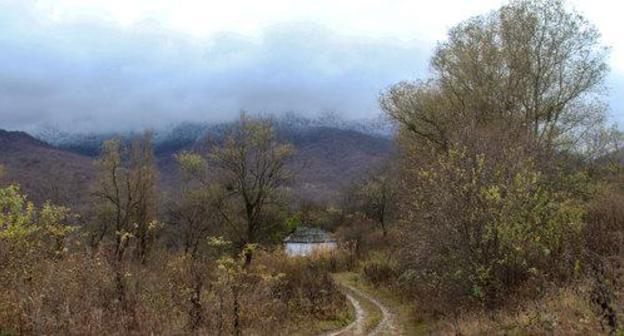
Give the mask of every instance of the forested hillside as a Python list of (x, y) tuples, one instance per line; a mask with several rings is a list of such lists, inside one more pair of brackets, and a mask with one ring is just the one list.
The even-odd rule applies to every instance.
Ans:
[(23, 132), (9, 132), (0, 130), (0, 164), (5, 167), (5, 179), (18, 183), (26, 190), (33, 200), (39, 204), (48, 199), (58, 204), (65, 204), (75, 206), (83, 205), (89, 194), (89, 185), (94, 177), (94, 173), (91, 158), (56, 148)]
[(624, 133), (612, 121), (604, 89), (609, 73), (609, 51), (597, 28), (564, 0), (511, 0), (495, 10), (457, 22), (432, 52), (429, 73), (417, 79), (408, 74), (380, 91), (378, 102), (384, 118), (362, 122), (349, 122), (327, 115), (315, 120), (289, 113), (282, 117), (242, 112), (229, 122), (215, 124), (187, 122), (166, 129), (96, 134), (41, 132), (38, 139), (22, 132), (0, 131), (0, 335), (292, 335), (296, 336), (417, 335), (624, 335)]
[[(392, 140), (386, 135), (375, 132), (375, 125), (372, 121), (368, 130), (363, 123), (337, 125), (333, 127), (306, 119), (300, 119), (298, 123), (291, 121), (283, 121), (276, 124), (276, 131), (279, 137), (295, 146), (297, 153), (287, 164), (296, 173), (292, 186), (300, 199), (324, 203), (339, 201), (341, 192), (370, 169), (391, 156), (393, 152)], [(7, 178), (17, 182), (37, 202), (50, 199), (56, 202), (73, 204), (88, 197), (89, 180), (93, 177), (92, 160), (99, 155), (102, 143), (115, 135), (65, 135), (61, 137), (52, 134), (40, 135), (41, 141), (25, 133), (3, 132), (0, 136), (1, 163), (5, 165), (8, 171)], [(214, 126), (188, 123), (178, 126), (156, 139), (154, 148), (161, 186), (164, 191), (174, 190), (181, 181), (174, 155), (183, 151), (210, 151), (210, 144), (222, 142), (231, 124), (223, 124)], [(140, 135), (127, 134), (121, 136), (129, 141)], [(47, 144), (44, 140), (48, 140), (56, 145)], [(64, 188), (63, 193), (54, 190)]]

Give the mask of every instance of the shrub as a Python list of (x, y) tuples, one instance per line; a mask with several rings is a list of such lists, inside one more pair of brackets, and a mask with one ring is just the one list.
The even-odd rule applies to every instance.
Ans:
[(553, 189), (545, 176), (538, 171), (532, 161), (524, 156), (522, 150), (504, 149), (501, 157), (490, 157), (461, 148), (451, 149), (449, 156), (440, 156), (437, 161), (417, 171), (409, 204), (414, 216), (407, 219), (406, 232), (410, 235), (409, 244), (402, 252), (403, 280), (408, 286), (420, 288), (452, 302), (479, 302), (486, 305), (498, 304), (517, 286), (530, 280), (565, 278), (572, 273), (577, 260), (574, 251), (576, 239), (582, 229), (583, 205), (564, 191)]
[(624, 209), (621, 204), (624, 204), (624, 193), (617, 186), (617, 184), (603, 184), (598, 186), (597, 190), (589, 206), (586, 218), (587, 225), (584, 230), (585, 241), (587, 249), (596, 255), (605, 257), (620, 256), (624, 256)]
[(346, 216), (336, 234), (343, 247), (351, 249), (355, 256), (360, 257), (364, 256), (369, 252), (379, 246), (380, 242), (383, 238), (383, 234), (376, 231), (376, 223), (372, 220), (357, 212)]
[(375, 285), (384, 284), (388, 284), (397, 277), (397, 264), (387, 254), (381, 253), (374, 253), (362, 263), (362, 269), (365, 277)]
[[(224, 239), (210, 239), (211, 250), (199, 256), (165, 248), (154, 248), (145, 262), (128, 257), (121, 268), (111, 261), (115, 245), (105, 242), (95, 250), (87, 250), (80, 234), (67, 236), (75, 229), (64, 224), (70, 215), (68, 209), (47, 204), (37, 209), (16, 187), (0, 188), (0, 309), (0, 334), (128, 335), (163, 334), (248, 334), (252, 335), (281, 334), (288, 335), (301, 328), (313, 328), (322, 320), (336, 321), (348, 311), (346, 299), (333, 284), (328, 271), (337, 264), (329, 257), (302, 259), (288, 258), (281, 252), (259, 252), (261, 257), (250, 266), (245, 265), (244, 255), (230, 255)], [(119, 284), (123, 286), (124, 297), (119, 297)]]

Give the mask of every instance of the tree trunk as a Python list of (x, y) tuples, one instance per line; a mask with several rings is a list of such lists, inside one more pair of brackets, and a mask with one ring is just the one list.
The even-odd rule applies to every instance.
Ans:
[(242, 334), (242, 329), (240, 321), (240, 309), (239, 296), (238, 289), (236, 285), (232, 286), (233, 303), (233, 307), (234, 321), (233, 319), (234, 334), (237, 336), (241, 336)]

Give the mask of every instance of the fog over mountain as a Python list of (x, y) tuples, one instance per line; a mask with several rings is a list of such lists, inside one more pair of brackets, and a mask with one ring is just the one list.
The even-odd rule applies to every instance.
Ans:
[(104, 22), (87, 22), (80, 24), (47, 24), (1, 11), (0, 16), (0, 102), (1, 128), (31, 130), (43, 127), (51, 127), (69, 131), (104, 131), (133, 129), (139, 127), (160, 127), (182, 121), (220, 121), (230, 119), (243, 109), (253, 113), (295, 111), (304, 115), (316, 115), (329, 112), (336, 112), (347, 118), (371, 117), (378, 113), (376, 98), (380, 90), (408, 75), (417, 76), (425, 71), (427, 54), (417, 41), (406, 45), (387, 40), (343, 37), (315, 24), (291, 24), (274, 26), (264, 30), (260, 40), (224, 33), (209, 39), (199, 40), (159, 28), (157, 24), (146, 23), (126, 29)]
[[(290, 22), (272, 24), (260, 29), (256, 37), (232, 32), (224, 32), (198, 37), (169, 29), (157, 20), (146, 19), (124, 26), (100, 16), (85, 15), (77, 20), (54, 20), (54, 11), (46, 18), (37, 9), (38, 1), (0, 1), (0, 128), (37, 132), (42, 129), (57, 129), (68, 132), (108, 132), (167, 127), (180, 122), (218, 122), (233, 119), (242, 109), (254, 113), (275, 113), (294, 112), (308, 117), (335, 113), (346, 119), (360, 119), (371, 118), (379, 114), (377, 99), (380, 91), (399, 80), (423, 78), (428, 68), (427, 60), (435, 44), (416, 35), (411, 41), (339, 32), (320, 23)], [(610, 77), (610, 100), (615, 120), (622, 121), (623, 98), (614, 94), (624, 90), (624, 77), (617, 69)]]

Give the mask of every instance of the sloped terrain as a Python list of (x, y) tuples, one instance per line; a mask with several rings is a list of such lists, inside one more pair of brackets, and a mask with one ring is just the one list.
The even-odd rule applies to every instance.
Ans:
[(297, 155), (293, 161), (292, 168), (296, 173), (295, 190), (298, 196), (316, 201), (334, 201), (342, 190), (373, 167), (381, 163), (390, 157), (393, 147), (391, 140), (381, 136), (367, 134), (356, 131), (321, 127), (307, 130), (294, 136), (291, 141), (297, 149)]
[[(296, 130), (282, 127), (277, 130), (281, 139), (294, 145), (297, 153), (288, 166), (294, 174), (293, 188), (296, 198), (326, 203), (338, 201), (340, 192), (355, 180), (363, 175), (371, 168), (389, 158), (393, 150), (393, 145), (391, 139), (379, 135), (369, 134), (354, 130), (325, 127), (319, 127), (301, 128)], [(164, 145), (157, 146), (156, 153), (163, 186), (167, 188), (174, 186), (179, 181), (177, 166), (174, 159), (174, 154), (184, 150), (207, 152), (211, 146), (206, 143), (219, 143), (224, 133), (220, 132), (215, 134), (211, 133), (206, 134), (208, 141), (203, 138), (193, 141), (169, 141)]]
[(12, 132), (0, 130), (0, 164), (5, 167), (5, 173), (4, 182), (13, 183), (18, 183), (34, 202), (39, 203), (49, 199), (56, 203), (71, 206), (79, 206), (88, 196), (88, 185), (94, 175), (91, 158), (64, 150), (58, 149), (23, 132)]
[[(393, 149), (392, 143), (389, 138), (356, 130), (321, 126), (301, 127), (295, 128), (282, 125), (278, 128), (279, 136), (296, 147), (297, 153), (289, 164), (295, 175), (293, 187), (296, 198), (322, 202), (330, 202), (337, 201), (339, 193), (355, 179), (363, 175), (373, 166), (382, 162), (390, 156)], [(6, 180), (20, 184), (26, 193), (37, 203), (50, 199), (57, 203), (70, 205), (74, 207), (85, 204), (88, 198), (90, 182), (94, 176), (93, 161), (104, 138), (96, 136), (84, 137), (62, 145), (54, 146), (35, 138), (24, 132), (10, 132), (0, 130), (0, 163), (7, 169)], [(161, 188), (165, 191), (174, 190), (179, 182), (179, 174), (174, 155), (185, 150), (205, 152), (211, 147), (205, 143), (219, 143), (226, 132), (222, 127), (208, 130), (187, 132), (183, 128), (170, 136), (156, 142), (156, 155), (161, 181)]]

